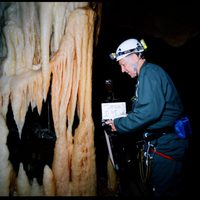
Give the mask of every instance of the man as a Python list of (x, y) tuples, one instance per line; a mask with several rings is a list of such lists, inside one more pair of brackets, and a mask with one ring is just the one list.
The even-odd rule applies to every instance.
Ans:
[(179, 138), (175, 132), (174, 125), (176, 120), (181, 118), (183, 115), (183, 108), (181, 100), (177, 91), (169, 75), (159, 66), (155, 64), (147, 62), (144, 57), (145, 43), (140, 42), (136, 39), (128, 39), (120, 44), (115, 53), (110, 54), (110, 57), (118, 62), (121, 67), (121, 72), (126, 73), (132, 78), (137, 77), (137, 83), (133, 103), (132, 110), (128, 113), (126, 117), (117, 118), (113, 120), (108, 120), (106, 123), (111, 126), (112, 131), (116, 131), (116, 134), (135, 133), (141, 130), (144, 134), (144, 139), (145, 145), (141, 145), (144, 151), (144, 155), (141, 157), (145, 157), (146, 167), (150, 167), (150, 178), (148, 182), (151, 192), (154, 197), (176, 197), (181, 195), (184, 189), (183, 185), (184, 165), (188, 147), (188, 141), (187, 137)]

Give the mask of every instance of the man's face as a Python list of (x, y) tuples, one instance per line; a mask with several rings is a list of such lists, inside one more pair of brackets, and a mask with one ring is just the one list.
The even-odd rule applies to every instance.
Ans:
[(121, 72), (124, 73), (124, 72), (128, 74), (132, 78), (136, 77), (137, 74), (136, 73), (133, 66), (134, 66), (134, 65), (137, 61), (138, 58), (136, 54), (132, 54), (130, 55), (129, 55), (125, 57), (120, 60), (119, 59), (119, 64), (121, 67)]

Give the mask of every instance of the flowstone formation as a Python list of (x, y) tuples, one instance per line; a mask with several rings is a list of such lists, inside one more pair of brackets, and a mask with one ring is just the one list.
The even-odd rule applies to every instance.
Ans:
[[(67, 196), (71, 195), (82, 196), (91, 196), (96, 195), (96, 173), (95, 158), (94, 135), (94, 125), (92, 117), (92, 102), (91, 98), (92, 90), (92, 73), (93, 47), (98, 37), (100, 22), (101, 4), (84, 2), (1, 2), (0, 6), (1, 22), (0, 36), (1, 38), (0, 46), (1, 52), (0, 57), (1, 61), (0, 70), (0, 183), (0, 196)], [(48, 103), (48, 109), (52, 114), (52, 123), (53, 131), (46, 128), (40, 129), (40, 136), (44, 138), (49, 138), (49, 133), (54, 132), (54, 142), (52, 160), (52, 164), (44, 163), (41, 183), (39, 183), (37, 178), (28, 176), (28, 171), (31, 166), (29, 162), (26, 166), (19, 158), (16, 170), (11, 161), (7, 138), (11, 130), (9, 126), (8, 111), (10, 106), (13, 116), (13, 120), (16, 125), (15, 135), (20, 142), (24, 138), (25, 123), (28, 111), (36, 113), (40, 118), (45, 103)]]

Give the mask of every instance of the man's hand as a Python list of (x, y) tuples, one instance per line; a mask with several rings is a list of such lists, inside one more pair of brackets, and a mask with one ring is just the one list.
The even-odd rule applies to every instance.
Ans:
[(105, 123), (111, 127), (111, 130), (112, 132), (117, 131), (114, 124), (113, 120), (107, 120)]

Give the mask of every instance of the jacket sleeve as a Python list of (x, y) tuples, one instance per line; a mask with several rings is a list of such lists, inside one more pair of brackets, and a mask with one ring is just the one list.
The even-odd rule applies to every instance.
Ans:
[(149, 75), (145, 74), (144, 75), (143, 79), (141, 80), (140, 81), (138, 89), (138, 98), (134, 107), (132, 111), (128, 113), (127, 117), (117, 118), (114, 120), (114, 124), (116, 128), (119, 133), (125, 133), (137, 131), (146, 126), (157, 121), (161, 115), (163, 111), (165, 104), (164, 91), (163, 93), (162, 86), (162, 82), (158, 74), (154, 73), (153, 73)]

